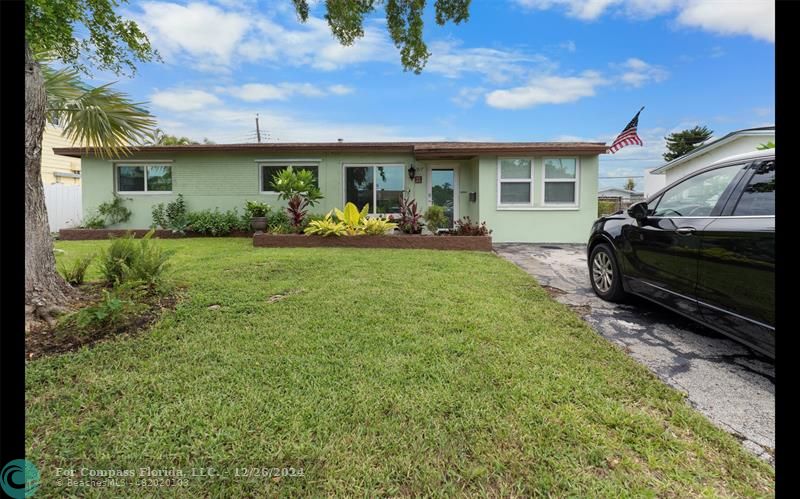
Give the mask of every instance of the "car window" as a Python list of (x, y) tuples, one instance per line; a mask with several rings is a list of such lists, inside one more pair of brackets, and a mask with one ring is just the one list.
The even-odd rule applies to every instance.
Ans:
[(741, 197), (733, 213), (734, 216), (754, 216), (775, 215), (775, 161), (769, 161), (758, 166), (758, 168), (742, 193)]
[(722, 195), (731, 182), (744, 166), (740, 164), (716, 169), (697, 175), (687, 179), (664, 192), (654, 211), (653, 216), (668, 217), (693, 216), (710, 216), (714, 208)]

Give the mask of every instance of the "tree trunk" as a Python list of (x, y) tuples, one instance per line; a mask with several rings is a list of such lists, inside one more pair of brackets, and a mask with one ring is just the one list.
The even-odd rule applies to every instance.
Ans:
[(69, 285), (56, 271), (53, 242), (50, 234), (41, 175), (41, 158), (43, 134), (46, 115), (46, 96), (44, 82), (39, 65), (34, 59), (31, 51), (26, 42), (25, 79), (25, 208), (26, 219), (25, 240), (25, 268), (26, 316), (34, 315), (53, 323), (53, 316), (61, 310), (75, 293)]

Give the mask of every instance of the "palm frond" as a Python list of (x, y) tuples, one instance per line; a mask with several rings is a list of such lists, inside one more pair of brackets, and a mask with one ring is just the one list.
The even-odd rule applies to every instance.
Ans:
[(54, 70), (45, 64), (41, 64), (47, 97), (47, 110), (48, 118), (64, 124), (64, 135), (70, 140), (80, 143), (87, 148), (94, 147), (101, 157), (126, 155), (129, 151), (129, 147), (144, 143), (153, 132), (157, 120), (139, 103), (131, 101), (127, 95), (111, 88), (112, 83), (93, 88), (89, 87), (80, 80), (78, 72), (69, 68)]

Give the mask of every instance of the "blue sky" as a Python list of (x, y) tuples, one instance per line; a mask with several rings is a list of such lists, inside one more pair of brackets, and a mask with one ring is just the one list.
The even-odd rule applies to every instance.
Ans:
[[(598, 140), (610, 143), (640, 107), (645, 106), (639, 128), (645, 147), (630, 146), (613, 155), (601, 156), (601, 176), (641, 175), (641, 169), (659, 165), (666, 134), (699, 124), (709, 126), (719, 136), (736, 129), (774, 123), (774, 1), (754, 0), (472, 0), (469, 22), (441, 27), (435, 24), (430, 1), (424, 34), (432, 55), (422, 75), (402, 71), (397, 50), (386, 36), (382, 10), (366, 22), (366, 36), (351, 47), (342, 47), (332, 38), (323, 17), (325, 4), (312, 2), (311, 19), (305, 25), (298, 22), (289, 0), (259, 1), (213, 0), (196, 2), (162, 1), (130, 2), (121, 12), (139, 23), (163, 57), (163, 63), (141, 64), (134, 78), (121, 78), (98, 72), (92, 82), (119, 80), (118, 87), (149, 106), (166, 132), (219, 142), (255, 141), (255, 114), (259, 113), (263, 138), (272, 141), (492, 140), (503, 141)], [(601, 180), (601, 187), (624, 184), (624, 180)]]

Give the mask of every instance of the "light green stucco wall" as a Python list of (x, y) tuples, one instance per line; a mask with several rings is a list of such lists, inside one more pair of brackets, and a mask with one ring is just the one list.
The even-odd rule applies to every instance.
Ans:
[[(275, 207), (285, 205), (275, 194), (260, 194), (258, 160), (273, 159), (304, 159), (319, 160), (319, 182), (325, 198), (310, 211), (322, 214), (343, 206), (343, 164), (397, 163), (407, 168), (412, 162), (423, 182), (417, 185), (405, 175), (405, 184), (417, 200), (421, 213), (427, 208), (429, 170), (433, 165), (458, 166), (459, 216), (469, 216), (474, 220), (486, 220), (496, 241), (565, 242), (585, 242), (590, 227), (597, 214), (597, 156), (581, 157), (580, 209), (569, 211), (497, 211), (496, 206), (496, 157), (457, 161), (417, 161), (411, 155), (393, 154), (374, 155), (305, 153), (300, 154), (204, 153), (138, 154), (132, 160), (172, 160), (173, 192), (169, 194), (122, 194), (126, 205), (132, 212), (131, 219), (119, 228), (148, 228), (152, 222), (151, 211), (154, 204), (172, 201), (179, 193), (183, 194), (189, 209), (193, 211), (218, 208), (222, 210), (237, 208), (242, 213), (246, 200), (261, 200)], [(94, 211), (99, 204), (110, 199), (115, 188), (113, 162), (94, 158), (84, 158), (82, 162), (82, 191), (84, 216)], [(541, 159), (535, 161), (535, 201), (541, 200)], [(469, 192), (477, 192), (477, 202), (469, 202)]]
[(522, 209), (497, 208), (497, 171), (498, 157), (484, 156), (480, 157), (479, 208), (480, 221), (485, 221), (493, 231), (492, 235), (495, 242), (581, 243), (586, 243), (592, 223), (597, 217), (598, 156), (579, 156), (579, 201), (578, 208), (562, 208), (544, 207), (543, 202), (543, 162), (541, 157), (534, 157), (534, 191), (532, 208)]

